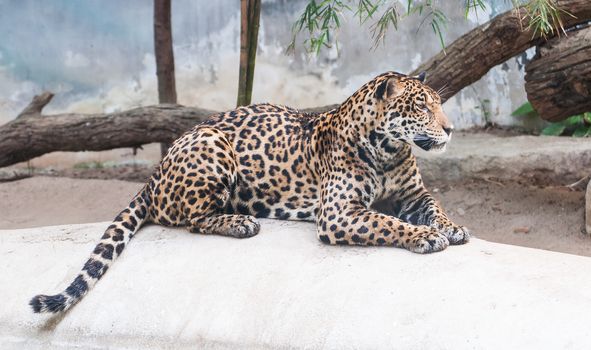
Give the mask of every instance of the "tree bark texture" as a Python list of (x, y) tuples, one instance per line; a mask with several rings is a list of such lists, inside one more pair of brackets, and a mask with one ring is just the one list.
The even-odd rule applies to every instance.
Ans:
[(216, 112), (197, 108), (163, 104), (156, 106), (142, 107), (116, 113), (104, 114), (67, 114), (45, 115), (38, 114), (16, 119), (0, 127), (0, 167), (6, 166), (31, 159), (49, 152), (58, 151), (97, 151), (123, 147), (135, 147), (154, 142), (164, 142), (169, 143), (196, 124)]
[(238, 83), (237, 106), (247, 105), (251, 103), (257, 47), (258, 43), (258, 36), (261, 0), (241, 0), (241, 23), (240, 46), (239, 80)]
[[(426, 83), (437, 90), (445, 88), (442, 98), (443, 102), (465, 87), (477, 81), (493, 67), (538, 44), (543, 40), (531, 31), (526, 29), (529, 23), (527, 19), (521, 20), (525, 15), (525, 9), (518, 9), (509, 11), (495, 17), (488, 22), (477, 27), (459, 38), (425, 63), (421, 65), (411, 74), (416, 75), (423, 71), (427, 72)], [(556, 0), (555, 5), (560, 9), (567, 11), (571, 16), (563, 13), (561, 17), (565, 28), (591, 20), (591, 0)]]
[[(144, 144), (157, 142), (170, 143), (195, 125), (217, 112), (195, 107), (187, 107), (176, 104), (163, 104), (155, 106), (141, 107), (121, 112), (105, 114), (68, 114), (42, 115), (41, 110), (51, 100), (43, 97), (52, 93), (45, 93), (34, 98), (32, 103), (26, 108), (27, 114), (20, 113), (17, 118), (6, 124), (0, 126), (0, 168), (31, 159), (53, 151), (98, 151), (126, 147), (138, 147)], [(302, 110), (306, 112), (318, 112), (335, 108), (336, 104), (324, 107)], [(46, 103), (37, 103), (40, 98)], [(34, 104), (36, 106), (34, 110), (29, 107)]]
[(156, 71), (158, 83), (158, 89), (159, 103), (164, 103), (173, 104), (177, 103), (177, 98), (175, 80), (175, 72), (171, 23), (171, 0), (154, 0), (154, 46), (156, 62)]
[[(176, 104), (177, 100), (173, 46), (171, 22), (171, 0), (154, 0), (154, 48), (156, 63), (156, 70), (158, 85), (158, 91), (159, 103)], [(161, 143), (161, 153), (163, 157), (166, 154), (169, 144)]]
[(525, 78), (526, 82), (525, 87), (529, 101), (543, 119), (554, 122), (562, 120), (574, 115), (591, 111), (591, 27), (586, 27), (575, 31), (569, 32), (567, 37), (555, 38), (539, 46), (535, 58), (525, 66), (526, 74)]

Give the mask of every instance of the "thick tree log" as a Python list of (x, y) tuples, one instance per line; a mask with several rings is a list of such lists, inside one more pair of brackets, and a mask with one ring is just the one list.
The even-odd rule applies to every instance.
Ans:
[(538, 47), (536, 57), (525, 66), (526, 74), (525, 78), (526, 82), (525, 87), (529, 101), (543, 119), (550, 121), (559, 121), (576, 114), (591, 111), (591, 26), (568, 33), (568, 37), (555, 38)]
[(97, 151), (123, 147), (134, 147), (153, 142), (170, 142), (199, 122), (215, 112), (199, 108), (184, 107), (179, 105), (159, 105), (132, 109), (124, 112), (105, 114), (60, 114), (47, 116), (38, 114), (16, 119), (0, 127), (0, 167), (9, 165), (23, 161), (54, 151)]
[[(41, 110), (50, 100), (44, 98), (45, 104), (38, 104), (39, 97), (35, 96), (32, 103), (18, 116), (23, 116), (24, 111), (31, 111), (31, 105), (35, 105), (37, 109), (35, 113), (29, 113), (24, 117), (20, 117), (0, 127), (0, 167), (6, 166), (27, 160), (53, 151), (98, 151), (126, 147), (138, 147), (144, 144), (158, 142), (169, 143), (209, 116), (218, 112), (200, 108), (177, 105), (162, 105), (137, 108), (121, 112), (106, 114), (69, 114), (41, 115)], [(306, 112), (318, 112), (335, 108), (336, 104), (324, 107), (302, 110)], [(45, 93), (39, 96), (53, 95), (50, 93)]]
[[(493, 67), (538, 44), (542, 40), (530, 30), (526, 30), (528, 23), (527, 19), (521, 20), (525, 15), (525, 9), (509, 11), (495, 17), (488, 22), (472, 30), (458, 39), (441, 52), (415, 70), (412, 74), (415, 75), (423, 71), (427, 71), (427, 83), (436, 90), (445, 87), (445, 92), (442, 97), (444, 101), (458, 92), (465, 87), (477, 81)], [(565, 28), (591, 20), (591, 0), (555, 0), (557, 7), (570, 13), (572, 16), (563, 13), (561, 17)]]

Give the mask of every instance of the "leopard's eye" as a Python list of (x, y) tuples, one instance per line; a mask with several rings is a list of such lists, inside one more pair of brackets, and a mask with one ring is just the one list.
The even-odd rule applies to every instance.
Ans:
[(415, 105), (420, 111), (424, 112), (428, 112), (429, 110), (425, 102), (419, 101), (415, 103)]

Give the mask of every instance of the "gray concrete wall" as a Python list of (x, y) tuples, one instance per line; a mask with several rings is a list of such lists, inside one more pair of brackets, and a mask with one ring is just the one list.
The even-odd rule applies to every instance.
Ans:
[[(0, 5), (0, 100), (0, 122), (13, 118), (29, 101), (33, 94), (49, 88), (58, 94), (47, 111), (105, 112), (156, 103), (157, 99), (152, 38), (152, 3), (144, 0), (75, 2), (67, 1), (1, 0)], [(319, 57), (307, 58), (302, 49), (294, 56), (287, 56), (282, 52), (291, 39), (291, 25), (302, 10), (307, 0), (263, 0), (260, 36), (260, 46), (255, 79), (254, 102), (268, 101), (300, 107), (308, 107), (339, 102), (374, 75), (387, 70), (408, 72), (440, 50), (440, 44), (427, 22), (417, 31), (422, 18), (414, 17), (403, 20), (398, 31), (389, 31), (385, 44), (371, 51), (370, 27), (372, 20), (360, 27), (356, 18), (345, 17), (338, 37), (341, 43), (338, 50), (328, 50)], [(173, 17), (178, 90), (180, 103), (215, 109), (231, 109), (235, 102), (239, 38), (239, 6), (235, 0), (174, 0)], [(508, 114), (524, 101), (522, 56), (494, 69), (482, 79), (446, 103), (445, 109), (458, 128), (484, 124), (483, 104), (491, 120), (501, 124), (522, 124)], [(450, 18), (444, 37), (448, 43), (480, 23), (507, 9), (510, 2), (496, 0), (488, 11), (465, 19), (461, 2), (438, 1), (438, 5)]]

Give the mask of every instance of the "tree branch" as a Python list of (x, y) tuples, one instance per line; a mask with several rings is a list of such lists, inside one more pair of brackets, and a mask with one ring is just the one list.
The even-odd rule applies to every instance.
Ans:
[[(447, 46), (445, 52), (440, 52), (410, 74), (415, 75), (423, 71), (427, 72), (427, 83), (436, 90), (445, 87), (446, 93), (441, 98), (445, 101), (467, 86), (477, 81), (492, 68), (536, 45), (542, 40), (531, 31), (526, 29), (529, 24), (526, 19), (522, 21), (526, 14), (524, 8), (516, 10), (511, 10), (495, 17), (488, 22), (477, 27)], [(563, 23), (565, 28), (591, 20), (591, 0), (556, 0), (557, 7), (567, 12), (562, 14)]]
[(526, 65), (525, 88), (529, 101), (544, 120), (557, 121), (563, 120), (573, 115), (591, 111), (591, 26), (569, 33), (567, 38), (556, 38), (538, 47), (536, 57)]
[(43, 108), (51, 101), (54, 96), (51, 92), (46, 91), (39, 95), (35, 95), (32, 100), (27, 107), (25, 107), (21, 113), (15, 118), (19, 118), (31, 116), (36, 116), (40, 115)]

